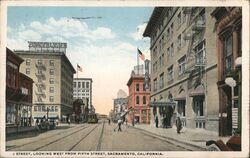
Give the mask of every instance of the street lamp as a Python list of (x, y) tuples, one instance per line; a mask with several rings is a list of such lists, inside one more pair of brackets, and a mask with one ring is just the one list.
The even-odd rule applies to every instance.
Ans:
[[(225, 83), (231, 87), (231, 97), (232, 109), (234, 106), (234, 97), (233, 99), (234, 95), (234, 87), (236, 86), (236, 82), (232, 77), (228, 77), (225, 79)], [(232, 131), (233, 133), (233, 129), (232, 127)]]
[(48, 106), (47, 109), (47, 120), (48, 120), (49, 108)]

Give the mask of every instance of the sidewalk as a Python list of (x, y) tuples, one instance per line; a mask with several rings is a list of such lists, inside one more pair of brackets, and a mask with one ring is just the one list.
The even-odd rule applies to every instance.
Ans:
[(6, 127), (6, 132), (7, 136), (9, 136), (13, 134), (22, 133), (26, 132), (33, 131), (37, 130), (35, 126), (27, 126), (25, 127)]
[[(25, 127), (6, 127), (6, 133), (7, 137), (14, 135), (19, 134), (30, 132), (33, 132), (38, 131), (37, 127), (35, 126), (27, 126)], [(68, 128), (76, 126), (77, 124), (60, 123), (59, 123), (59, 125), (57, 125), (56, 129)]]
[(177, 134), (176, 127), (174, 126), (171, 128), (156, 128), (155, 126), (143, 124), (137, 124), (133, 127), (135, 128), (146, 131), (153, 134), (166, 138), (166, 139), (186, 145), (201, 149), (201, 150), (205, 150), (206, 148), (206, 141), (211, 140), (217, 140), (221, 139), (225, 144), (230, 137), (219, 137), (217, 133), (216, 132), (212, 132), (202, 129), (192, 129), (183, 127), (180, 134)]

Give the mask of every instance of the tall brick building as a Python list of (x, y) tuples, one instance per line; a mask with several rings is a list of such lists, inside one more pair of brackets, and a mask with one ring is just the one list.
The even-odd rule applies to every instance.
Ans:
[(150, 102), (150, 91), (149, 89), (145, 89), (144, 82), (144, 76), (143, 72), (139, 71), (137, 71), (138, 67), (133, 70), (132, 72), (129, 80), (127, 83), (128, 89), (129, 87), (128, 105), (128, 109), (133, 109), (129, 112), (128, 117), (128, 121), (129, 123), (133, 123), (133, 118), (136, 123), (145, 123), (149, 124), (150, 122), (150, 106), (149, 108)]

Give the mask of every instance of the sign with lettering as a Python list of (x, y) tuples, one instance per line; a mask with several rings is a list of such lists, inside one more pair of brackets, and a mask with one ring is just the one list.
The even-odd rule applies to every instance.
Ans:
[(29, 50), (31, 51), (48, 52), (64, 52), (64, 53), (66, 52), (67, 44), (68, 43), (52, 42), (34, 42), (30, 41), (28, 42), (29, 46)]
[(149, 66), (150, 62), (147, 58), (144, 62), (145, 64), (145, 76), (144, 81), (145, 89), (148, 89), (149, 87)]

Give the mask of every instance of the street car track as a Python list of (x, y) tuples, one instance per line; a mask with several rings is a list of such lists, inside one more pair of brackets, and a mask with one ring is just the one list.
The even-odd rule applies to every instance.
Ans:
[[(91, 134), (89, 133), (91, 133), (97, 128), (99, 124), (97, 125), (90, 131), (85, 135), (83, 136), (85, 137), (83, 137), (68, 150), (71, 151), (79, 144), (88, 136)], [(103, 122), (103, 124), (104, 124), (104, 123)]]
[(105, 126), (105, 121), (103, 121), (103, 123), (101, 133), (98, 141), (98, 145), (96, 150), (99, 151), (100, 151), (101, 147), (102, 140), (104, 131), (104, 126), (105, 128), (104, 124)]
[(85, 127), (78, 130), (69, 134), (59, 138), (48, 143), (46, 143), (46, 144), (39, 147), (33, 150), (34, 151), (40, 150), (41, 149), (47, 146), (55, 143), (61, 140), (73, 135), (74, 134), (86, 129), (90, 127), (92, 127), (92, 125)]
[[(13, 152), (13, 149), (19, 148), (23, 146), (29, 145), (30, 144), (39, 142), (41, 140), (34, 140), (36, 141), (32, 141), (18, 146), (16, 146), (5, 150), (8, 151), (12, 150)], [(67, 131), (67, 132), (71, 132), (67, 135), (65, 136), (69, 136), (82, 130), (87, 128), (91, 126), (90, 124), (89, 126), (79, 127), (78, 126), (75, 130), (74, 128), (74, 132)], [(51, 138), (52, 138), (57, 135), (61, 135), (64, 133), (57, 133), (55, 134), (54, 134), (50, 136), (43, 138), (43, 140), (45, 140)], [(64, 136), (65, 137), (60, 137), (62, 138), (66, 137)], [(76, 130), (77, 129), (79, 130)]]

